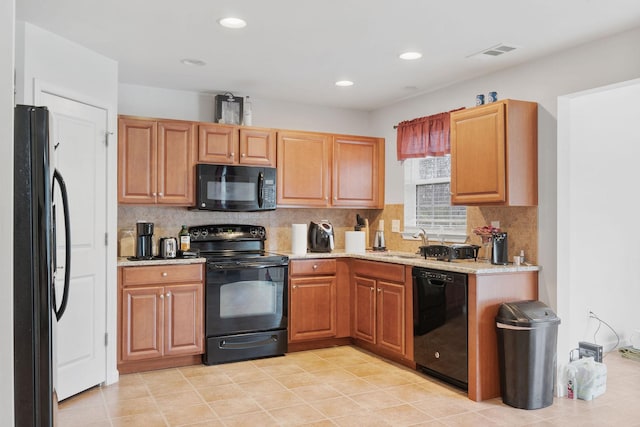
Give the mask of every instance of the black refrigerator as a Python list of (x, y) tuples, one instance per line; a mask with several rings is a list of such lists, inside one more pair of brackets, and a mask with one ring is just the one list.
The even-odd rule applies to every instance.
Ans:
[[(57, 403), (54, 380), (56, 367), (53, 361), (55, 346), (55, 323), (62, 315), (66, 306), (71, 265), (70, 260), (68, 206), (65, 183), (58, 171), (50, 165), (49, 113), (46, 107), (16, 105), (14, 113), (14, 228), (13, 256), (14, 260), (14, 393), (15, 426), (54, 426), (54, 413)], [(57, 267), (64, 272), (64, 294), (56, 299), (54, 283)], [(56, 260), (56, 237), (57, 233), (64, 233), (65, 260)], [(53, 196), (59, 190), (62, 202), (57, 214), (62, 216), (60, 223), (64, 223), (64, 230), (56, 230), (56, 209)]]

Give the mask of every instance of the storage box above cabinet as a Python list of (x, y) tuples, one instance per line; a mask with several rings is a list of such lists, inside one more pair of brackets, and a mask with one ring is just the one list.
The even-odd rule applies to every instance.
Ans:
[(450, 119), (451, 157), (451, 204), (458, 205), (533, 206), (538, 204), (537, 145), (537, 104), (532, 102), (509, 100), (503, 100), (485, 105), (453, 112)]
[(203, 163), (226, 164), (238, 164), (275, 167), (276, 161), (276, 131), (272, 129), (213, 124), (201, 124), (199, 125), (198, 152), (198, 162)]

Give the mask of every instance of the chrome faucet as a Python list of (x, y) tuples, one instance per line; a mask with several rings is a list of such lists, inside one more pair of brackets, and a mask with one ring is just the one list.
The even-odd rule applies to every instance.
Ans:
[(428, 244), (428, 236), (426, 232), (422, 227), (418, 232), (413, 235), (413, 238), (416, 238), (421, 237), (422, 239), (422, 246), (427, 246)]

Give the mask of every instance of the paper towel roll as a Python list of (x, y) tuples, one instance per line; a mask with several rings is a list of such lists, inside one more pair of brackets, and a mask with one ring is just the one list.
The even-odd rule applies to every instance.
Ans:
[(365, 253), (365, 231), (345, 231), (345, 253)]
[(291, 241), (292, 248), (291, 250), (293, 254), (299, 255), (306, 254), (307, 250), (307, 224), (292, 224)]

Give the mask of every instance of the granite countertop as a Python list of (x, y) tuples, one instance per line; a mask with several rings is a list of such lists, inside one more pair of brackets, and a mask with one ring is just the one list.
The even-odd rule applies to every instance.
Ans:
[(302, 255), (287, 253), (281, 253), (293, 260), (300, 259), (332, 258), (345, 257), (357, 259), (386, 262), (407, 265), (437, 269), (441, 270), (481, 275), (536, 271), (542, 270), (540, 266), (525, 264), (518, 266), (512, 264), (504, 265), (494, 265), (487, 261), (483, 260), (469, 260), (439, 261), (432, 259), (425, 259), (420, 255), (408, 252), (388, 251), (383, 252), (367, 251), (364, 253), (348, 253), (343, 250), (334, 250), (333, 252), (327, 253), (315, 253), (308, 252)]
[(130, 260), (126, 257), (118, 257), (117, 262), (117, 267), (143, 266), (166, 265), (186, 264), (190, 264), (205, 263), (206, 259), (202, 257), (194, 258), (169, 258), (167, 259), (159, 258), (148, 260)]

